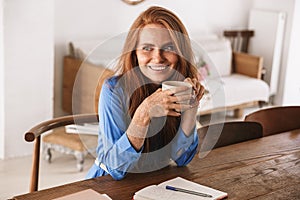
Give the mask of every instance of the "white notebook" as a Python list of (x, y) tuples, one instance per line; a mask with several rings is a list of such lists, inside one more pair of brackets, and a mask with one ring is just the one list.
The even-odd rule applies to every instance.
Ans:
[(82, 134), (97, 135), (98, 135), (99, 130), (99, 126), (98, 123), (92, 124), (86, 123), (82, 125), (75, 124), (67, 125), (65, 127), (65, 131), (68, 133)]
[(88, 190), (85, 190), (74, 193), (57, 198), (53, 199), (54, 200), (82, 200), (80, 199), (89, 200), (112, 200), (109, 196), (105, 194), (101, 194), (91, 189), (86, 189)]
[[(180, 177), (179, 177), (172, 179), (159, 184), (160, 185), (151, 185), (144, 188), (136, 192), (133, 198), (135, 200), (181, 200), (185, 199), (194, 200), (216, 200), (225, 198), (228, 196), (227, 193), (196, 183), (185, 179)], [(179, 191), (175, 191), (166, 189), (166, 185), (178, 188), (180, 188), (196, 192), (205, 193), (203, 194), (211, 195), (211, 197), (207, 197), (199, 196), (194, 194), (190, 194), (183, 192)]]

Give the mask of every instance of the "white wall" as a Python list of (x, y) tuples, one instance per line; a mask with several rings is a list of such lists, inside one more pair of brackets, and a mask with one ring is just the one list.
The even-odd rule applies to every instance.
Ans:
[(192, 37), (197, 37), (201, 34), (205, 34), (214, 33), (221, 34), (224, 29), (235, 28), (243, 28), (247, 27), (249, 11), (252, 6), (252, 0), (226, 0), (226, 1), (212, 0), (147, 0), (139, 5), (133, 6), (128, 5), (120, 0), (105, 1), (93, 0), (56, 0), (55, 3), (55, 115), (58, 116), (64, 114), (61, 109), (62, 87), (62, 60), (64, 55), (67, 55), (67, 44), (70, 40), (87, 39), (91, 39), (109, 37), (128, 31), (129, 28), (133, 21), (140, 13), (151, 5), (159, 5), (170, 9), (178, 15), (186, 26)]
[[(284, 0), (286, 1), (278, 0), (255, 0), (253, 4), (254, 8), (270, 10), (279, 11), (283, 11), (287, 13), (287, 19), (285, 29), (283, 45), (282, 54), (280, 74), (279, 81), (279, 86), (277, 95), (275, 97), (275, 104), (279, 105), (300, 104), (300, 78), (296, 75), (300, 73), (299, 72), (299, 62), (300, 57), (295, 55), (298, 54), (299, 56), (299, 39), (296, 37), (299, 37), (299, 28), (300, 24), (299, 13), (295, 12), (295, 8), (299, 12), (299, 0)], [(297, 6), (295, 5), (297, 1)]]
[[(299, 94), (294, 90), (299, 91), (299, 79), (294, 71), (299, 69), (299, 56), (295, 54), (299, 51), (299, 39), (295, 36), (299, 36), (299, 28), (292, 28), (292, 25), (299, 24), (299, 0), (242, 0), (228, 0), (224, 1), (214, 0), (148, 0), (137, 6), (128, 6), (120, 0), (114, 0), (105, 2), (96, 0), (0, 0), (0, 28), (0, 158), (17, 156), (31, 153), (32, 144), (24, 143), (23, 134), (31, 126), (41, 121), (52, 117), (53, 101), (53, 75), (55, 87), (55, 115), (63, 114), (61, 109), (62, 77), (62, 57), (67, 54), (67, 42), (74, 39), (90, 39), (102, 37), (107, 37), (127, 31), (133, 20), (139, 13), (151, 5), (160, 5), (175, 11), (187, 27), (192, 37), (196, 37), (200, 34), (221, 33), (223, 29), (247, 27), (249, 11), (252, 7), (288, 11), (288, 21), (286, 27), (282, 64), (284, 69), (281, 73), (281, 102), (289, 101)], [(53, 50), (55, 50), (55, 74), (53, 74), (53, 65), (54, 55)], [(296, 40), (295, 44), (290, 40)], [(4, 45), (1, 41), (4, 40)]]
[(3, 158), (4, 156), (4, 111), (5, 113), (4, 106), (4, 96), (1, 94), (4, 94), (4, 47), (3, 42), (4, 44), (3, 31), (3, 22), (4, 14), (3, 16), (4, 11), (3, 4), (3, 0), (0, 0), (0, 158)]
[(4, 0), (4, 13), (3, 24), (0, 31), (4, 33), (4, 50), (1, 54), (4, 58), (4, 72), (1, 78), (1, 82), (4, 81), (0, 86), (4, 85), (4, 89), (0, 90), (3, 101), (5, 110), (0, 110), (2, 116), (4, 112), (4, 118), (0, 118), (4, 131), (0, 133), (0, 138), (4, 138), (4, 143), (1, 158), (13, 157), (32, 153), (32, 144), (24, 142), (24, 134), (30, 127), (43, 120), (52, 118), (53, 114), (53, 88), (54, 32), (54, 0)]
[(285, 83), (284, 81), (283, 97), (282, 101), (284, 105), (300, 105), (300, 76), (299, 78), (300, 72), (300, 58), (299, 54), (300, 50), (300, 36), (299, 38), (300, 32), (300, 0), (296, 0), (293, 12), (294, 14), (292, 21), (292, 26), (291, 30), (289, 54), (287, 58), (287, 64), (288, 68), (286, 70)]

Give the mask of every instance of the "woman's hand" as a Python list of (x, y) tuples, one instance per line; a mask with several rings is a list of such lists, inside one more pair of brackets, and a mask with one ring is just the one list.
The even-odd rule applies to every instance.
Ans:
[[(204, 92), (204, 88), (197, 79), (186, 78), (184, 81), (190, 83), (192, 86), (192, 94), (182, 95), (177, 94), (180, 93), (188, 89), (188, 88), (184, 86), (165, 90), (159, 89), (152, 94), (144, 100), (137, 110), (138, 113), (143, 113), (144, 120), (146, 112), (148, 115), (146, 122), (149, 123), (150, 119), (154, 117), (171, 116), (180, 116), (182, 112), (189, 110), (192, 108), (198, 107), (200, 99), (203, 97)], [(189, 104), (177, 103), (183, 101), (187, 101), (191, 103)]]
[(156, 91), (151, 95), (145, 99), (141, 105), (148, 109), (149, 117), (151, 118), (155, 117), (170, 116), (179, 116), (181, 115), (180, 111), (184, 111), (185, 110), (190, 109), (190, 105), (180, 104), (176, 103), (178, 102), (190, 100), (192, 99), (192, 94), (182, 95), (176, 95), (179, 93), (184, 91), (188, 89), (187, 87), (183, 86), (184, 87), (179, 87), (165, 90), (159, 89)]
[(186, 82), (187, 82), (191, 84), (193, 89), (193, 93), (192, 100), (190, 103), (192, 107), (198, 107), (200, 101), (204, 94), (205, 89), (196, 78), (190, 79), (192, 78), (187, 78), (183, 81)]
[(205, 89), (200, 83), (197, 79), (186, 78), (184, 81), (189, 83), (192, 85), (193, 91), (193, 96), (191, 101), (190, 102), (190, 109), (186, 110), (182, 115), (182, 121), (181, 125), (183, 132), (187, 135), (185, 136), (190, 136), (192, 133), (196, 124), (196, 117), (199, 104), (200, 101), (204, 94)]
[(182, 95), (175, 95), (188, 89), (188, 88), (184, 86), (182, 87), (174, 88), (162, 91), (162, 89), (157, 90), (143, 101), (137, 109), (127, 130), (127, 135), (129, 140), (135, 149), (138, 150), (142, 147), (147, 131), (149, 123), (150, 125), (150, 120), (155, 117), (170, 116), (180, 116), (182, 111), (190, 109), (192, 105), (186, 104), (179, 104), (176, 102), (185, 101), (190, 101), (192, 98), (192, 94)]

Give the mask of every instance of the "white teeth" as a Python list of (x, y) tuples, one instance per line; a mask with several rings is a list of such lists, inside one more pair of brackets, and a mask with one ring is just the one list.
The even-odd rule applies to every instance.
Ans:
[(165, 70), (168, 66), (147, 66), (153, 70), (157, 71), (161, 71)]

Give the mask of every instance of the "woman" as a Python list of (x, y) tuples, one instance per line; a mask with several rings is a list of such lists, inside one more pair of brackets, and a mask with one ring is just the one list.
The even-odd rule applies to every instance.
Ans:
[[(183, 166), (189, 163), (195, 155), (198, 142), (197, 132), (195, 126), (197, 109), (204, 90), (197, 79), (197, 71), (193, 65), (193, 54), (186, 29), (178, 17), (168, 10), (160, 7), (155, 6), (144, 11), (134, 22), (127, 36), (122, 54), (117, 65), (119, 75), (111, 77), (103, 84), (99, 102), (99, 125), (100, 129), (98, 138), (97, 157), (95, 163), (89, 171), (86, 178), (91, 178), (110, 174), (114, 179), (119, 180), (123, 178), (127, 172), (134, 172), (138, 173), (156, 170), (166, 166), (173, 160), (179, 166)], [(162, 91), (161, 86), (162, 82), (167, 80), (175, 80), (189, 82), (193, 88), (193, 94), (182, 95), (178, 94), (188, 88), (182, 87)], [(178, 103), (185, 100), (189, 100), (190, 104)]]

